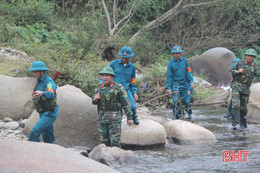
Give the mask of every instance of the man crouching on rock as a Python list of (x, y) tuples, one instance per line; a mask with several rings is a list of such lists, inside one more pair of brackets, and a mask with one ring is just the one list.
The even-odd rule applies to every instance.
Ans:
[(37, 79), (37, 83), (32, 93), (33, 100), (36, 110), (40, 115), (39, 121), (38, 121), (32, 129), (28, 140), (31, 141), (40, 142), (40, 135), (42, 134), (43, 141), (47, 143), (51, 143), (56, 144), (56, 142), (54, 136), (53, 127), (53, 123), (56, 119), (58, 115), (58, 107), (56, 104), (56, 89), (57, 87), (53, 79), (44, 72), (49, 70), (48, 69), (43, 62), (39, 61), (35, 61), (34, 63), (33, 61), (31, 68), (27, 71), (31, 71), (33, 75), (33, 77)]
[(113, 69), (110, 67), (104, 67), (99, 74), (100, 74), (103, 82), (99, 84), (96, 90), (96, 93), (93, 98), (92, 102), (94, 105), (98, 105), (99, 125), (99, 134), (100, 142), (106, 144), (104, 145), (114, 147), (112, 146), (120, 147), (121, 126), (122, 116), (122, 107), (127, 116), (127, 124), (130, 125), (133, 123), (133, 116), (127, 94), (124, 88), (121, 84), (114, 82), (113, 79), (115, 76)]

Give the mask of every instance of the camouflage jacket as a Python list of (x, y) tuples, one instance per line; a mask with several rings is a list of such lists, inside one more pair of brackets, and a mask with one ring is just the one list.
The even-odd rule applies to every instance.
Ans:
[(96, 100), (93, 98), (96, 96), (93, 96), (92, 101), (93, 104), (98, 106), (99, 122), (104, 123), (117, 122), (121, 122), (122, 118), (122, 108), (126, 114), (128, 120), (133, 120), (131, 108), (126, 91), (122, 85), (113, 81), (113, 82), (107, 85), (102, 84), (99, 84), (96, 90), (96, 93), (100, 93), (100, 99)]
[[(245, 94), (250, 94), (250, 87), (254, 79), (254, 76), (260, 76), (260, 72), (258, 67), (253, 63), (249, 64), (246, 60), (239, 60), (230, 71), (233, 78), (232, 87), (232, 88), (237, 90)], [(241, 68), (245, 70), (241, 73), (237, 73), (237, 71)]]

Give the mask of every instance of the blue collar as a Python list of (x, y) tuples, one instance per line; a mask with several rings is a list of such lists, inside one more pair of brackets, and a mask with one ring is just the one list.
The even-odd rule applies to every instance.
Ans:
[[(120, 63), (123, 65), (124, 65), (122, 61), (122, 59), (120, 59)], [(129, 61), (128, 62), (126, 65), (126, 66), (130, 66)]]
[[(178, 61), (181, 61), (183, 60), (181, 56)], [(173, 57), (172, 59), (176, 62), (177, 62), (177, 60)]]
[(44, 80), (47, 75), (46, 73), (39, 79), (38, 80), (39, 82)]

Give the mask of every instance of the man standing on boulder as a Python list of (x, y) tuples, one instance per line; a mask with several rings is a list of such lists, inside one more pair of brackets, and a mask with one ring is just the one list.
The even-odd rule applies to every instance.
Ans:
[(247, 122), (246, 118), (247, 110), (247, 106), (250, 93), (250, 87), (253, 81), (255, 75), (256, 76), (260, 77), (260, 72), (259, 70), (253, 62), (254, 59), (257, 55), (254, 49), (249, 49), (245, 52), (246, 60), (242, 60), (238, 61), (230, 71), (233, 78), (232, 89), (232, 108), (231, 112), (232, 126), (233, 130), (236, 130), (239, 123), (241, 129), (247, 128)]
[(130, 58), (134, 56), (134, 54), (131, 48), (132, 47), (125, 46), (124, 45), (118, 53), (118, 55), (122, 58), (111, 62), (109, 66), (113, 69), (116, 76), (114, 79), (114, 81), (124, 86), (128, 96), (129, 102), (130, 102), (133, 115), (133, 120), (134, 124), (138, 125), (139, 123), (139, 118), (138, 120), (136, 109), (137, 111), (137, 106), (135, 105), (135, 101), (139, 100), (138, 99), (136, 83), (136, 72), (135, 65), (130, 62), (129, 61)]
[(101, 142), (108, 146), (114, 147), (112, 146), (120, 147), (121, 128), (122, 114), (122, 107), (127, 115), (127, 124), (130, 125), (133, 123), (133, 118), (132, 113), (127, 94), (123, 86), (117, 82), (113, 81), (113, 78), (116, 77), (112, 68), (110, 67), (104, 67), (99, 74), (101, 75), (102, 83), (99, 83), (98, 87), (97, 87), (95, 96), (93, 97), (92, 102), (94, 105), (98, 105), (99, 125), (99, 137)]
[[(168, 94), (172, 94), (173, 100), (173, 118), (180, 119), (182, 115), (183, 116), (185, 108), (186, 102), (186, 96), (192, 92), (188, 90), (191, 90), (194, 86), (193, 82), (193, 78), (189, 64), (186, 58), (182, 57), (181, 58), (182, 51), (181, 47), (175, 45), (172, 49), (171, 53), (172, 53), (173, 57), (167, 66), (167, 76), (166, 87)], [(183, 113), (181, 116), (181, 112)]]
[(28, 141), (31, 141), (40, 142), (40, 135), (42, 134), (43, 141), (47, 143), (51, 143), (56, 144), (56, 142), (54, 136), (53, 127), (53, 123), (56, 119), (58, 115), (58, 107), (56, 104), (56, 89), (57, 87), (52, 78), (48, 76), (48, 75), (44, 72), (49, 70), (48, 69), (43, 62), (39, 61), (35, 61), (34, 63), (33, 61), (31, 68), (27, 71), (31, 71), (33, 75), (33, 77), (37, 79), (37, 83), (33, 91), (32, 92), (33, 101), (36, 108), (36, 110), (40, 115), (39, 121), (38, 121), (32, 129), (30, 134), (29, 137)]

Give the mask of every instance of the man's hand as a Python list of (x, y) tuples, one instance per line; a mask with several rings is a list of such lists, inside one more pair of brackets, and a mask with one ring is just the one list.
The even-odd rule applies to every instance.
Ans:
[(100, 99), (100, 93), (97, 93), (94, 98), (96, 100)]
[(190, 95), (191, 93), (192, 92), (188, 91), (187, 95)]
[(241, 73), (245, 70), (241, 68), (237, 71), (237, 73)]
[(163, 87), (159, 89), (161, 90), (159, 91), (164, 92), (165, 90), (165, 88)]
[(43, 91), (42, 91), (36, 90), (38, 91), (33, 91), (32, 93), (32, 97), (37, 98), (43, 95)]
[(133, 95), (135, 100), (136, 102), (138, 99), (138, 95), (136, 94)]
[(194, 88), (194, 83), (189, 84), (191, 85), (191, 88)]
[(166, 91), (170, 94), (172, 94), (172, 90), (170, 89)]
[(133, 120), (127, 120), (127, 123), (130, 127), (133, 123)]

